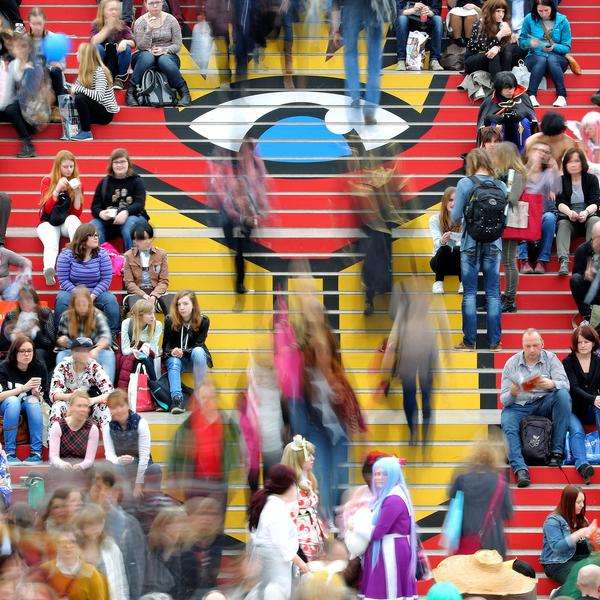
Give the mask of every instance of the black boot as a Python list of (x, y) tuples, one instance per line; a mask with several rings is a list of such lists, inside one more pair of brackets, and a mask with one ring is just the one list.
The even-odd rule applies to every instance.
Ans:
[(35, 150), (30, 140), (24, 140), (20, 151), (17, 155), (18, 158), (30, 158), (36, 156)]
[(588, 463), (584, 463), (577, 468), (577, 470), (583, 479), (585, 484), (589, 486), (591, 478), (594, 474), (594, 468)]
[(531, 484), (529, 473), (527, 469), (521, 469), (515, 473), (516, 478), (517, 482), (517, 487), (522, 488), (527, 487)]
[(130, 83), (126, 96), (126, 105), (129, 106), (139, 106), (139, 104), (133, 83)]
[(189, 106), (191, 103), (191, 99), (189, 90), (187, 85), (185, 82), (176, 90), (180, 93), (180, 98), (178, 102), (178, 106)]
[(562, 454), (556, 453), (552, 453), (549, 460), (548, 465), (548, 466), (553, 467), (558, 467), (562, 466), (563, 458)]

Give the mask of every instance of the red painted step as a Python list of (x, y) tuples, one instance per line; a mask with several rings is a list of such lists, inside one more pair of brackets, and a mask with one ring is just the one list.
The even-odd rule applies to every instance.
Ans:
[(502, 325), (503, 329), (511, 329), (524, 330), (530, 327), (542, 329), (547, 326), (550, 318), (552, 321), (552, 326), (558, 329), (571, 329), (571, 324), (572, 314), (553, 314), (551, 315), (523, 313), (506, 313), (502, 315)]

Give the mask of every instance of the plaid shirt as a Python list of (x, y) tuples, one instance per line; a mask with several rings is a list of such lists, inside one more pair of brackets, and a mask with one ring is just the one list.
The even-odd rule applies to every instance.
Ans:
[(50, 386), (50, 399), (53, 404), (56, 400), (55, 395), (58, 393), (66, 394), (71, 393), (80, 388), (88, 389), (94, 386), (100, 390), (101, 394), (113, 392), (113, 386), (108, 376), (100, 364), (93, 359), (89, 359), (85, 369), (81, 373), (76, 374), (72, 357), (69, 357), (59, 363), (54, 370)]
[[(112, 338), (106, 317), (100, 310), (94, 308), (95, 317), (93, 329), (89, 335), (85, 332), (81, 323), (79, 324), (76, 337), (90, 337), (96, 345), (101, 338), (107, 338), (111, 342)], [(70, 311), (68, 310), (63, 313), (60, 318), (57, 337), (66, 336), (70, 338), (69, 331), (69, 315)]]
[(61, 429), (60, 452), (61, 459), (71, 458), (84, 459), (86, 455), (89, 436), (92, 423), (89, 418), (79, 430), (73, 431), (68, 425), (65, 419), (60, 419), (59, 424)]

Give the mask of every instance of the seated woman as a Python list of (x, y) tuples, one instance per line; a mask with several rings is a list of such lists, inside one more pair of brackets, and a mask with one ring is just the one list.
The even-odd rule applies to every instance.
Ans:
[(205, 343), (210, 324), (209, 318), (201, 313), (196, 296), (192, 291), (184, 290), (177, 293), (172, 302), (169, 314), (165, 319), (163, 341), (163, 353), (166, 357), (166, 363), (172, 404), (171, 411), (175, 414), (184, 412), (181, 379), (181, 373), (192, 371), (194, 378), (194, 387), (198, 388), (204, 377), (207, 367), (212, 368), (212, 358)]
[(90, 292), (94, 304), (105, 314), (112, 334), (115, 339), (120, 329), (120, 308), (114, 295), (108, 291), (112, 280), (112, 264), (108, 254), (104, 249), (99, 247), (98, 233), (94, 225), (87, 223), (78, 227), (71, 243), (60, 254), (57, 261), (57, 275), (60, 287), (55, 304), (55, 323), (59, 324), (61, 315), (69, 306), (71, 293), (78, 285), (84, 285)]
[(556, 508), (546, 519), (543, 526), (543, 546), (540, 561), (547, 577), (563, 585), (572, 567), (590, 555), (591, 551), (590, 539), (593, 532), (586, 517), (586, 501), (584, 493), (580, 487), (573, 485), (566, 485), (562, 492), (559, 504)]
[(35, 356), (33, 343), (30, 338), (20, 334), (11, 344), (6, 360), (0, 363), (0, 397), (0, 413), (3, 419), (4, 446), (9, 464), (22, 464), (16, 455), (16, 445), (17, 433), (21, 412), (25, 412), (28, 425), (30, 440), (30, 456), (25, 460), (25, 464), (36, 464), (42, 461), (42, 434), (43, 422), (41, 406), (41, 402), (47, 399), (48, 387), (48, 374), (45, 366)]
[(456, 0), (451, 3), (447, 2), (448, 8), (447, 21), (448, 30), (454, 42), (464, 46), (471, 37), (474, 25), (479, 19), (481, 14), (482, 0)]
[[(452, 225), (450, 219), (450, 212), (454, 204), (455, 187), (447, 187), (443, 194), (439, 212), (431, 216), (429, 220), (430, 233), (433, 240), (433, 256), (430, 261), (431, 270), (435, 273), (435, 279), (432, 290), (433, 294), (444, 294), (444, 278), (448, 275), (457, 275), (460, 283), (461, 274), (460, 261), (460, 244), (461, 238), (460, 225)], [(459, 282), (458, 292), (462, 293), (462, 286)]]
[(85, 391), (77, 390), (67, 399), (68, 407), (66, 416), (53, 421), (50, 426), (49, 433), (49, 458), (51, 466), (63, 470), (85, 470), (92, 467), (96, 456), (99, 438), (99, 431), (97, 425), (89, 418), (90, 412), (90, 404), (92, 400)]
[(527, 172), (527, 179), (525, 187), (525, 192), (542, 195), (543, 201), (543, 209), (541, 233), (541, 240), (537, 242), (524, 242), (519, 245), (518, 256), (522, 263), (521, 273), (526, 274), (536, 273), (541, 274), (546, 272), (546, 266), (549, 260), (556, 227), (557, 215), (555, 198), (561, 189), (560, 173), (552, 157), (550, 148), (547, 144), (537, 143), (528, 151)]
[(155, 318), (154, 305), (146, 300), (138, 300), (131, 310), (128, 318), (123, 321), (121, 328), (121, 352), (124, 359), (123, 363), (129, 362), (128, 366), (122, 363), (119, 387), (126, 387), (130, 375), (122, 376), (124, 370), (129, 373), (133, 371), (136, 363), (141, 363), (146, 369), (149, 379), (153, 381), (157, 379), (155, 364), (155, 360), (160, 354), (162, 348), (160, 344), (163, 328), (162, 323)]
[(161, 71), (166, 77), (170, 86), (179, 92), (179, 106), (187, 106), (191, 103), (191, 99), (188, 87), (180, 71), (180, 61), (178, 54), (182, 45), (182, 37), (181, 28), (176, 18), (172, 15), (162, 10), (162, 0), (144, 0), (148, 11), (139, 17), (134, 23), (134, 36), (138, 52), (134, 58), (134, 69), (130, 86), (127, 93), (126, 101), (129, 106), (139, 105), (136, 94), (136, 87), (140, 84), (145, 71), (153, 68)]
[(94, 345), (93, 349), (89, 352), (89, 356), (100, 363), (111, 382), (114, 381), (116, 364), (115, 355), (111, 347), (111, 333), (106, 318), (102, 312), (94, 307), (89, 290), (84, 286), (78, 286), (72, 291), (69, 307), (61, 316), (58, 328), (56, 344), (61, 349), (56, 358), (58, 364), (71, 354), (71, 346), (77, 338), (90, 338)]
[(571, 353), (563, 359), (563, 365), (570, 384), (570, 393), (572, 400), (572, 410), (582, 423), (588, 424), (594, 423), (600, 432), (600, 408), (596, 403), (600, 404), (600, 356), (596, 353), (600, 346), (600, 338), (595, 329), (588, 324), (582, 324), (573, 331), (571, 339)]
[(74, 95), (74, 103), (79, 115), (80, 131), (70, 139), (78, 141), (94, 140), (91, 130), (92, 124), (105, 125), (109, 124), (120, 109), (115, 97), (112, 77), (109, 70), (104, 65), (95, 46), (89, 43), (82, 43), (77, 53), (79, 67), (77, 79), (71, 90)]
[(481, 70), (489, 72), (493, 80), (500, 71), (510, 71), (516, 64), (520, 52), (516, 37), (512, 35), (506, 0), (489, 0), (483, 4), (481, 19), (474, 24), (467, 46), (465, 58), (465, 72), (468, 74)]
[(49, 309), (41, 306), (38, 294), (34, 289), (28, 286), (24, 286), (19, 291), (16, 309), (9, 311), (4, 318), (0, 331), (0, 350), (7, 350), (12, 342), (20, 335), (25, 335), (34, 342), (36, 358), (50, 370), (54, 365), (54, 349), (56, 337), (53, 312)]
[(509, 71), (501, 71), (495, 77), (493, 82), (494, 88), (494, 93), (486, 98), (480, 107), (477, 124), (479, 137), (482, 128), (492, 126), (498, 128), (501, 132), (503, 141), (511, 142), (517, 146), (519, 152), (523, 152), (527, 140), (537, 127), (537, 118), (530, 100), (525, 91), (524, 86), (519, 85), (514, 74)]
[(71, 243), (77, 229), (81, 224), (81, 217), (83, 205), (83, 192), (76, 158), (69, 150), (61, 150), (56, 154), (50, 174), (42, 179), (41, 185), (40, 216), (40, 223), (37, 228), (37, 234), (44, 248), (43, 255), (43, 264), (45, 281), (48, 286), (55, 285), (55, 265), (59, 250), (60, 237), (67, 237)]
[(113, 386), (105, 371), (97, 361), (90, 357), (90, 351), (93, 347), (93, 342), (88, 338), (76, 338), (71, 345), (71, 356), (58, 363), (51, 378), (49, 397), (51, 403), (50, 422), (58, 421), (64, 417), (68, 409), (68, 402), (78, 394), (83, 392), (88, 401), (88, 408), (93, 405), (93, 420), (99, 424), (110, 421), (110, 414), (106, 406), (106, 400), (109, 393), (113, 391)]
[(123, 273), (123, 280), (127, 295), (123, 302), (125, 312), (129, 312), (131, 308), (138, 300), (143, 299), (153, 304), (154, 308), (164, 314), (168, 314), (173, 295), (167, 292), (169, 284), (169, 275), (167, 253), (163, 250), (153, 245), (154, 230), (148, 221), (139, 223), (132, 229), (133, 247), (124, 254), (125, 262)]
[(558, 196), (556, 201), (558, 206), (558, 226), (556, 239), (557, 253), (559, 260), (559, 276), (569, 276), (569, 257), (571, 238), (574, 233), (576, 237), (585, 236), (586, 242), (592, 238), (592, 228), (600, 219), (597, 213), (600, 205), (600, 186), (596, 176), (588, 172), (589, 168), (585, 153), (578, 148), (572, 148), (564, 154), (562, 162), (562, 191)]
[(36, 153), (31, 138), (35, 130), (24, 118), (19, 100), (19, 93), (27, 84), (31, 77), (35, 77), (34, 69), (33, 44), (30, 37), (26, 35), (14, 35), (10, 45), (10, 52), (14, 58), (9, 63), (3, 87), (4, 91), (3, 96), (0, 100), (0, 121), (5, 121), (11, 124), (15, 129), (22, 145), (21, 149), (17, 156), (19, 158), (26, 158), (35, 157)]
[(525, 64), (530, 72), (529, 86), (527, 91), (534, 107), (539, 106), (536, 96), (541, 81), (544, 76), (549, 77), (555, 83), (557, 97), (553, 105), (559, 107), (564, 107), (568, 104), (566, 100), (567, 92), (564, 80), (564, 73), (569, 65), (565, 55), (571, 51), (572, 38), (570, 24), (566, 16), (558, 12), (556, 3), (552, 0), (533, 0), (530, 14), (525, 17), (519, 38), (519, 45), (523, 50), (528, 52), (525, 58)]
[(100, 244), (118, 237), (122, 237), (125, 252), (132, 247), (131, 231), (138, 224), (146, 222), (150, 219), (145, 211), (146, 191), (141, 177), (135, 173), (128, 153), (125, 149), (117, 148), (111, 153), (108, 163), (107, 171), (108, 175), (103, 178), (96, 187), (92, 204), (91, 211), (94, 218), (91, 222), (98, 231)]
[(120, 388), (108, 395), (107, 404), (111, 414), (112, 420), (102, 426), (102, 436), (106, 459), (110, 462), (119, 466), (126, 479), (134, 484), (133, 491), (134, 498), (139, 498), (143, 496), (145, 476), (160, 476), (160, 466), (153, 463), (150, 451), (151, 447), (151, 435), (148, 423), (144, 418), (129, 409), (127, 393)]
[(96, 46), (101, 59), (108, 68), (113, 78), (113, 88), (119, 90), (124, 88), (127, 78), (133, 51), (135, 44), (130, 27), (121, 19), (121, 3), (117, 0), (102, 0), (99, 4), (96, 18), (92, 24), (91, 33), (91, 43)]

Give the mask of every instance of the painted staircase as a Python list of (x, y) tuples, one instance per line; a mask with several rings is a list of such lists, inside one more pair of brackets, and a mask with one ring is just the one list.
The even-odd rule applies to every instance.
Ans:
[[(182, 67), (192, 93), (193, 105), (184, 109), (156, 109), (123, 107), (110, 126), (94, 128), (94, 142), (59, 142), (59, 125), (51, 125), (35, 138), (37, 159), (13, 159), (19, 146), (9, 125), (0, 124), (0, 189), (11, 194), (13, 206), (6, 246), (30, 257), (34, 265), (34, 284), (51, 306), (57, 289), (46, 288), (41, 272), (41, 246), (36, 236), (40, 181), (58, 150), (66, 146), (78, 156), (88, 211), (95, 186), (105, 172), (108, 154), (116, 147), (127, 147), (148, 189), (147, 207), (160, 245), (168, 251), (172, 290), (191, 288), (198, 293), (202, 309), (212, 318), (208, 343), (215, 361), (214, 375), (223, 411), (232, 409), (244, 384), (248, 351), (263, 346), (271, 328), (275, 293), (297, 295), (289, 276), (298, 275), (293, 259), (306, 259), (340, 341), (343, 360), (371, 428), (366, 436), (353, 440), (350, 455), (351, 483), (360, 482), (360, 463), (366, 451), (379, 448), (408, 458), (407, 474), (426, 546), (434, 566), (442, 557), (437, 538), (445, 514), (449, 481), (474, 440), (486, 435), (489, 426), (500, 423), (497, 399), (499, 372), (507, 357), (520, 347), (520, 332), (530, 325), (541, 329), (548, 349), (566, 351), (574, 308), (566, 280), (557, 278), (554, 262), (549, 274), (521, 276), (517, 313), (503, 316), (503, 353), (492, 355), (483, 345), (474, 353), (457, 353), (450, 348), (461, 339), (460, 299), (456, 280), (448, 279), (442, 301), (449, 323), (434, 384), (432, 445), (425, 448), (409, 446), (400, 390), (396, 385), (385, 405), (374, 396), (380, 379), (370, 369), (375, 352), (389, 330), (386, 299), (377, 299), (375, 315), (364, 318), (359, 255), (353, 242), (360, 236), (359, 217), (350, 198), (345, 139), (330, 132), (354, 129), (386, 156), (397, 161), (413, 195), (406, 205), (407, 224), (395, 231), (393, 269), (397, 280), (416, 274), (429, 285), (434, 281), (428, 265), (432, 247), (426, 224), (446, 185), (455, 185), (462, 167), (460, 155), (473, 147), (477, 110), (456, 87), (462, 77), (453, 73), (399, 73), (395, 71), (395, 41), (390, 30), (384, 47), (383, 94), (378, 126), (365, 127), (359, 122), (350, 122), (338, 108), (343, 104), (343, 51), (327, 59), (327, 25), (300, 23), (295, 26), (294, 60), (296, 92), (282, 91), (280, 40), (270, 40), (260, 64), (250, 61), (250, 95), (242, 100), (235, 88), (221, 89), (216, 57), (211, 60), (207, 77), (200, 76), (186, 48), (181, 51)], [(258, 137), (261, 150), (269, 156), (271, 215), (258, 232), (247, 262), (247, 286), (255, 291), (240, 299), (234, 295), (233, 262), (207, 191), (207, 158), (217, 146), (237, 144), (246, 135)], [(570, 18), (575, 39), (574, 50), (585, 72), (583, 76), (566, 75), (570, 106), (563, 111), (568, 119), (578, 119), (590, 109), (589, 96), (597, 90), (600, 79), (600, 53), (597, 46), (600, 7), (595, 0), (564, 0), (560, 9)], [(566, 478), (559, 470), (532, 469), (533, 487), (514, 491), (516, 513), (508, 531), (510, 553), (529, 559), (537, 568), (543, 517), (554, 507)], [(41, 0), (52, 31), (69, 33), (76, 43), (86, 41), (97, 6), (79, 0)], [(150, 415), (154, 459), (165, 462), (176, 426), (183, 418), (156, 413)], [(226, 526), (231, 534), (244, 538), (245, 493), (241, 469), (234, 473)], [(588, 510), (593, 516), (600, 507), (598, 477), (588, 490)], [(552, 90), (538, 94), (540, 118), (554, 98)], [(183, 0), (188, 32), (194, 21), (194, 4)], [(544, 596), (554, 586), (541, 575), (538, 592)], [(68, 56), (69, 78), (75, 77), (75, 54)], [(14, 468), (14, 481), (31, 469)], [(27, 0), (20, 6), (24, 14), (35, 4)], [(566, 469), (569, 480), (578, 480), (573, 468)], [(113, 282), (113, 291), (120, 293), (121, 282)], [(324, 132), (323, 122), (334, 126)], [(248, 117), (260, 113), (256, 123)]]

